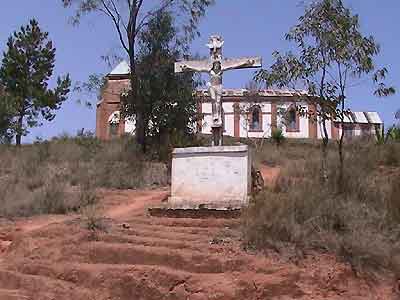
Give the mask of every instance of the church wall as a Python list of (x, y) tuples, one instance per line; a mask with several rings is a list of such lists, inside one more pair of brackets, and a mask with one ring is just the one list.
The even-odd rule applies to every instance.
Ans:
[(223, 105), (223, 110), (225, 114), (233, 114), (234, 112), (234, 102), (224, 102)]
[(125, 131), (123, 131), (127, 134), (131, 134), (133, 135), (135, 131), (135, 121), (130, 119), (126, 119), (125, 122)]
[[(96, 136), (101, 139), (106, 140), (110, 139), (109, 124), (108, 119), (114, 112), (119, 110), (119, 103), (107, 103), (103, 101), (98, 106), (96, 110), (96, 117), (99, 117), (96, 121)], [(124, 126), (120, 126), (119, 132), (122, 133), (124, 132)]]
[[(299, 115), (298, 120), (299, 118), (298, 131), (293, 131), (289, 132), (286, 127), (284, 123), (284, 119), (283, 116), (278, 113), (277, 120), (277, 125), (282, 128), (284, 135), (289, 138), (309, 138), (309, 118), (300, 116)], [(293, 102), (284, 102), (286, 103), (281, 103), (277, 104), (278, 110), (279, 113), (280, 110), (285, 111), (290, 108), (291, 105), (293, 105)], [(301, 105), (306, 109), (307, 109), (307, 105), (303, 104)]]
[(233, 136), (234, 136), (234, 114), (232, 113), (228, 114), (225, 114), (225, 120), (224, 135)]
[[(328, 138), (331, 139), (332, 137), (332, 125), (331, 121), (326, 121), (326, 127), (328, 135)], [(318, 139), (322, 139), (323, 135), (323, 127), (321, 122), (318, 122), (318, 131), (317, 133)]]
[(271, 113), (272, 111), (272, 104), (269, 102), (261, 102), (260, 105), (261, 108), (263, 113)]
[[(96, 113), (96, 136), (101, 139), (106, 140), (110, 139), (110, 133), (108, 120), (111, 115), (116, 111), (120, 110), (120, 95), (123, 90), (129, 86), (129, 80), (125, 79), (117, 78), (113, 79), (109, 78), (107, 83), (102, 93), (101, 100), (97, 106)], [(119, 127), (119, 134), (123, 134), (126, 130), (125, 124), (121, 123)]]
[[(249, 130), (249, 120), (244, 115), (240, 115), (240, 137), (246, 138), (247, 137), (261, 138), (262, 137), (270, 137), (271, 135), (271, 130), (272, 118), (271, 113), (270, 113), (263, 111), (262, 116), (262, 126), (260, 131), (253, 131)], [(270, 107), (270, 104), (265, 105)]]
[(212, 112), (212, 106), (211, 102), (204, 102), (206, 103), (202, 103), (202, 113), (207, 114), (211, 114)]
[[(228, 136), (235, 136), (235, 128), (240, 137), (254, 137), (258, 138), (271, 136), (271, 129), (274, 124), (283, 128), (284, 135), (289, 138), (306, 138), (313, 137), (322, 138), (322, 127), (320, 123), (316, 125), (311, 124), (309, 118), (298, 116), (298, 130), (287, 131), (282, 121), (283, 119), (279, 114), (279, 110), (288, 108), (296, 103), (296, 98), (289, 96), (261, 96), (253, 102), (259, 106), (262, 112), (260, 120), (262, 124), (261, 130), (257, 131), (248, 131), (249, 127), (247, 117), (239, 113), (238, 107), (244, 109), (249, 109), (249, 105), (246, 101), (245, 97), (235, 95), (225, 96), (223, 102), (225, 129), (224, 134)], [(101, 139), (106, 140), (110, 138), (110, 128), (108, 120), (113, 113), (119, 110), (120, 102), (120, 95), (123, 90), (129, 87), (129, 80), (115, 76), (108, 78), (108, 82), (103, 92), (101, 101), (98, 103), (96, 111), (96, 136)], [(202, 128), (201, 132), (207, 134), (211, 134), (212, 114), (212, 105), (210, 100), (201, 103), (200, 112), (204, 114), (204, 118), (201, 122)], [(375, 133), (374, 124), (354, 124), (352, 136), (357, 137), (370, 132), (373, 136)], [(127, 120), (121, 123), (117, 134), (122, 135), (123, 133), (134, 134), (135, 128), (135, 124), (134, 120)], [(341, 131), (340, 126), (335, 127), (330, 121), (327, 121), (327, 131), (330, 139), (336, 139), (340, 138)], [(304, 107), (309, 108), (307, 104), (303, 103)]]
[(207, 134), (211, 134), (211, 130), (212, 118), (211, 114), (206, 114), (203, 119), (202, 126), (202, 133)]
[(271, 128), (272, 118), (271, 114), (263, 114), (262, 127), (262, 131), (249, 131), (248, 136), (251, 138), (269, 138), (271, 135)]

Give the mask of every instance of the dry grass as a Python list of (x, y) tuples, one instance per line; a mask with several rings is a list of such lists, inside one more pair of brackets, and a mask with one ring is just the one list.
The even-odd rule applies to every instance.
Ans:
[(246, 212), (243, 222), (244, 236), (248, 247), (259, 249), (274, 249), (278, 251), (291, 248), (304, 251), (317, 249), (337, 254), (352, 264), (355, 270), (373, 270), (382, 269), (391, 270), (400, 275), (400, 197), (400, 144), (377, 145), (355, 142), (346, 146), (345, 177), (343, 184), (338, 184), (338, 160), (335, 145), (330, 145), (328, 156), (328, 182), (322, 183), (320, 165), (321, 157), (318, 143), (288, 143), (279, 149), (268, 144), (257, 156), (258, 162), (267, 162), (280, 165), (283, 169), (277, 185), (272, 189), (266, 189), (256, 197)]
[(99, 187), (122, 189), (132, 189), (150, 186), (164, 185), (168, 182), (166, 164), (156, 162), (137, 154), (136, 146), (132, 139), (125, 138), (105, 143), (101, 142), (88, 134), (74, 138), (63, 136), (48, 142), (44, 142), (23, 146), (19, 149), (12, 146), (0, 146), (0, 216), (12, 217), (17, 216), (28, 216), (38, 214), (60, 214), (78, 210), (82, 207), (95, 204), (97, 200), (95, 190)]

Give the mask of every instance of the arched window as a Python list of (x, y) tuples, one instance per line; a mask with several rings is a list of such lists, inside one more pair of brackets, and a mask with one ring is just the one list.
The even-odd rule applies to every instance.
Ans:
[(250, 118), (250, 126), (249, 126), (251, 131), (261, 131), (262, 129), (262, 112), (260, 107), (258, 106), (254, 106), (251, 111)]
[(286, 122), (286, 131), (289, 132), (295, 132), (299, 131), (299, 116), (294, 106), (291, 106), (286, 112), (285, 120)]
[(118, 134), (119, 124), (117, 123), (110, 123), (109, 128), (110, 138), (113, 138), (118, 136)]
[(114, 111), (110, 116), (108, 120), (109, 128), (109, 138), (113, 138), (119, 136), (119, 131), (120, 115), (119, 111)]
[(296, 129), (296, 111), (294, 109), (290, 109), (292, 110), (289, 110), (288, 115), (288, 128), (293, 130)]

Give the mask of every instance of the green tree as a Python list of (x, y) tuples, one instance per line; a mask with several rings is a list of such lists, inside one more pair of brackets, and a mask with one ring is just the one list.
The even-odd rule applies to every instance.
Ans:
[[(159, 11), (150, 19), (148, 24), (138, 37), (137, 80), (138, 91), (137, 96), (141, 99), (144, 111), (145, 133), (146, 137), (150, 136), (158, 139), (160, 143), (166, 143), (168, 138), (172, 133), (183, 134), (189, 134), (193, 132), (192, 124), (194, 124), (197, 118), (196, 109), (196, 100), (194, 92), (199, 82), (192, 73), (174, 74), (174, 62), (183, 57), (183, 51), (171, 13), (167, 11)], [(132, 92), (131, 90), (125, 97)]]
[(45, 120), (49, 121), (53, 120), (55, 116), (55, 112), (67, 98), (71, 82), (68, 75), (58, 78), (56, 87), (53, 89), (48, 89), (48, 82), (53, 72), (55, 60), (55, 54), (56, 50), (48, 38), (48, 33), (41, 30), (36, 20), (32, 19), (28, 25), (21, 27), (20, 31), (10, 36), (7, 43), (7, 49), (4, 53), (2, 63), (0, 70), (0, 83), (4, 88), (4, 92), (6, 96), (1, 98), (2, 103), (1, 107), (6, 107), (8, 112), (12, 111), (12, 117), (8, 129), (16, 138), (16, 144), (21, 145), (21, 137), (28, 133), (28, 128), (30, 128), (42, 125), (40, 121), (40, 116)]
[[(376, 87), (374, 94), (381, 97), (395, 93), (394, 87), (386, 87), (383, 81), (388, 72), (386, 68), (377, 70), (373, 60), (380, 53), (380, 47), (372, 36), (365, 36), (361, 33), (358, 15), (353, 14), (351, 10), (345, 7), (342, 0), (321, 0), (314, 2), (306, 8), (305, 14), (299, 18), (299, 23), (286, 34), (286, 40), (293, 42), (297, 45), (297, 51), (284, 54), (277, 52), (273, 53), (276, 61), (269, 70), (262, 70), (256, 75), (256, 79), (266, 81), (268, 85), (288, 86), (297, 89), (307, 89), (308, 95), (300, 94), (301, 98), (316, 105), (316, 112), (305, 111), (299, 107), (300, 113), (305, 114), (317, 121), (321, 122), (323, 130), (323, 154), (322, 165), (323, 177), (326, 178), (326, 149), (329, 141), (326, 126), (326, 120), (335, 121), (339, 119), (343, 127), (346, 117), (350, 112), (346, 107), (347, 96), (346, 98), (347, 89), (369, 76)], [(338, 142), (338, 149), (340, 164), (340, 182), (343, 177), (344, 157), (343, 152), (344, 130)]]
[(145, 143), (146, 127), (145, 101), (138, 96), (137, 58), (136, 48), (137, 42), (137, 37), (149, 23), (149, 22), (157, 13), (165, 11), (174, 12), (176, 16), (180, 15), (180, 21), (184, 34), (180, 42), (184, 45), (194, 38), (198, 34), (197, 27), (199, 21), (205, 14), (206, 9), (209, 5), (213, 4), (214, 0), (160, 0), (156, 1), (132, 0), (61, 0), (65, 7), (74, 7), (76, 12), (73, 18), (75, 24), (79, 22), (82, 16), (92, 13), (100, 14), (109, 18), (116, 30), (117, 36), (124, 51), (129, 59), (131, 74), (130, 78), (131, 92), (128, 97), (123, 98), (121, 110), (123, 116), (128, 117), (135, 116), (136, 122), (136, 138), (138, 143), (144, 151), (146, 147)]
[(6, 100), (6, 95), (3, 87), (0, 84), (0, 144), (7, 143), (11, 142), (12, 136), (11, 128), (12, 120), (12, 112), (9, 106), (9, 103), (7, 99)]

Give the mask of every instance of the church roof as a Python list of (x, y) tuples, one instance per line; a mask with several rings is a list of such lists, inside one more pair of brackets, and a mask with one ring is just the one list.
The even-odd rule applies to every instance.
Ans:
[(112, 76), (128, 75), (130, 72), (130, 67), (128, 63), (124, 60), (123, 60), (107, 75)]
[(380, 117), (378, 113), (376, 112), (365, 112), (365, 114), (369, 122), (375, 124), (383, 124), (383, 122)]
[(364, 112), (353, 112), (353, 117), (355, 122), (357, 123), (361, 123), (368, 124), (369, 122)]
[[(267, 90), (262, 90), (258, 91), (258, 95), (261, 96), (267, 97), (280, 96), (289, 96), (287, 97), (296, 96), (307, 95), (308, 93), (307, 91), (303, 90), (297, 90), (299, 91), (291, 90), (279, 90), (265, 89)], [(223, 89), (223, 96), (231, 96), (242, 97), (248, 95), (249, 91), (250, 90), (244, 89)], [(197, 91), (197, 95), (200, 96), (205, 96), (205, 97), (209, 96), (209, 94), (208, 89), (201, 89)]]
[[(368, 123), (375, 124), (383, 124), (383, 123), (378, 113), (379, 112), (351, 112), (351, 114), (349, 115), (345, 115), (344, 118), (344, 123), (349, 123), (366, 124), (370, 124)], [(341, 121), (339, 117), (334, 121), (339, 122)]]

